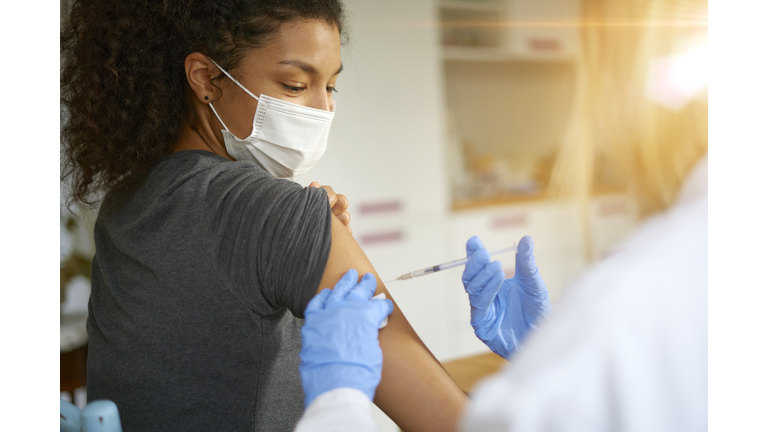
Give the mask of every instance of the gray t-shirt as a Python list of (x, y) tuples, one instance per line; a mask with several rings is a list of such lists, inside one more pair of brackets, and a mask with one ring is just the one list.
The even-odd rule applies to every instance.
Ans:
[(303, 412), (303, 393), (298, 368), (303, 312), (318, 288), (330, 252), (332, 215), (324, 189), (304, 188), (290, 180), (277, 180), (251, 162), (233, 162), (209, 152), (193, 150), (174, 153), (159, 161), (145, 180), (129, 197), (119, 202), (109, 197), (104, 201), (95, 228), (96, 255), (93, 262), (88, 324), (89, 344), (87, 399), (108, 399), (117, 403), (124, 431), (291, 431)]

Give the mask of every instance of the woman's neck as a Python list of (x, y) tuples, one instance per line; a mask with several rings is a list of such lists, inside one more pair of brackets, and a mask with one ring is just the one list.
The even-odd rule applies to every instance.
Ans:
[(205, 125), (198, 125), (194, 130), (190, 127), (186, 127), (182, 130), (180, 138), (174, 148), (174, 152), (189, 150), (200, 150), (209, 151), (231, 160), (234, 160), (227, 152), (225, 148), (215, 136), (209, 125)]

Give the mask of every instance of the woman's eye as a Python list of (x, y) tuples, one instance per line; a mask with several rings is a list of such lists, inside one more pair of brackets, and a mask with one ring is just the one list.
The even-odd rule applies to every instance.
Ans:
[(329, 93), (334, 92), (338, 92), (335, 87), (326, 87), (326, 91)]
[(297, 94), (302, 92), (305, 88), (303, 87), (290, 86), (290, 85), (283, 84), (286, 89), (291, 92)]

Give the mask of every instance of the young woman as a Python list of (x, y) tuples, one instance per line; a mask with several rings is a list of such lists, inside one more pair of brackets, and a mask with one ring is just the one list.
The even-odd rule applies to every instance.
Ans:
[[(332, 208), (325, 188), (304, 188), (284, 178), (305, 172), (323, 153), (333, 115), (336, 80), (341, 71), (340, 48), (344, 26), (342, 6), (338, 1), (175, 0), (157, 1), (76, 1), (62, 33), (62, 100), (69, 117), (63, 129), (65, 180), (71, 182), (74, 200), (82, 204), (100, 203), (89, 309), (88, 399), (110, 399), (117, 403), (125, 431), (180, 430), (292, 430), (303, 410), (303, 394), (298, 369), (302, 317), (309, 300), (323, 287), (330, 287), (351, 267), (363, 274), (375, 271), (348, 231), (344, 200)], [(388, 326), (381, 331), (384, 368), (374, 402), (405, 430), (445, 431), (453, 426), (466, 397), (422, 343), (396, 305)], [(377, 292), (388, 292), (377, 278)]]

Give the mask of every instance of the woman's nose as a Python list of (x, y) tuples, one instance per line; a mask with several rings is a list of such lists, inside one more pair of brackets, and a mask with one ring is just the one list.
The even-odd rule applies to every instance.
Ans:
[(327, 111), (330, 111), (332, 103), (332, 98), (323, 87), (322, 91), (315, 92), (312, 96), (308, 106), (314, 108)]

